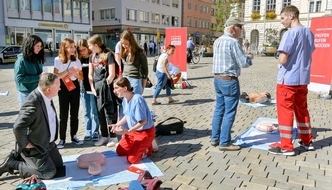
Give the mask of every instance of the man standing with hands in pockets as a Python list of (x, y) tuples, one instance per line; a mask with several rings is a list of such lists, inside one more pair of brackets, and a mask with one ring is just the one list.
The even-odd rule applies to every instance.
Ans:
[(240, 68), (244, 68), (249, 67), (252, 63), (253, 55), (251, 54), (246, 56), (241, 47), (237, 38), (241, 36), (243, 24), (238, 18), (230, 17), (225, 24), (224, 34), (215, 41), (213, 47), (213, 63), (214, 85), (216, 96), (216, 105), (213, 116), (212, 125), (211, 146), (219, 146), (219, 150), (224, 151), (239, 150), (240, 147), (231, 143), (231, 128), (235, 119), (235, 117), (240, 96), (240, 88), (238, 78), (240, 74)]
[(302, 25), (299, 20), (299, 11), (294, 5), (290, 5), (282, 9), (281, 14), (281, 23), (288, 29), (284, 34), (278, 49), (279, 57), (279, 63), (280, 61), (277, 82), (277, 102), (278, 120), (280, 135), (280, 143), (273, 143), (268, 151), (273, 154), (284, 155), (290, 156), (295, 155), (292, 139), (294, 114), (296, 119), (299, 137), (302, 140), (297, 143), (307, 150), (314, 150), (312, 142), (313, 137), (312, 136), (310, 118), (307, 106), (307, 97), (308, 91), (307, 86), (310, 81), (310, 71), (312, 56), (314, 49), (314, 36), (310, 29)]

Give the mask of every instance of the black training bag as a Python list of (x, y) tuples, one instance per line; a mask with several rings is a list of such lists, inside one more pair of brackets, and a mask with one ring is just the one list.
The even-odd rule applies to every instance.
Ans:
[(158, 56), (154, 58), (153, 68), (153, 72), (156, 72), (157, 63), (158, 63), (159, 56)]
[(161, 135), (174, 135), (183, 133), (184, 125), (185, 122), (186, 124), (186, 121), (182, 121), (182, 120), (176, 117), (169, 117), (169, 118), (159, 123), (155, 126), (155, 130), (156, 136)]

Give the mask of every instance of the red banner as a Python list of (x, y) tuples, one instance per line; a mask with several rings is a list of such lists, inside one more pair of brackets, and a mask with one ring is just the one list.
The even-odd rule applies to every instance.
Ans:
[(166, 28), (166, 45), (165, 43), (166, 48), (169, 44), (176, 46), (175, 52), (170, 58), (170, 62), (179, 68), (182, 72), (182, 76), (183, 78), (187, 78), (187, 72), (186, 74), (187, 69), (187, 65), (186, 58), (187, 54), (186, 52), (187, 32), (187, 28)]
[(331, 47), (332, 41), (332, 17), (322, 17), (320, 18), (312, 18), (310, 30), (311, 29), (314, 35), (315, 43), (315, 49), (313, 53), (311, 68), (310, 82), (314, 83), (325, 84), (330, 85), (331, 81), (332, 71), (332, 51)]

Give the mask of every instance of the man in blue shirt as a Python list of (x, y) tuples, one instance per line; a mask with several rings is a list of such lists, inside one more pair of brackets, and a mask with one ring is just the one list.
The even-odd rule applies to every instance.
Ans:
[(310, 81), (310, 69), (313, 50), (314, 52), (314, 36), (312, 32), (301, 24), (299, 20), (299, 10), (294, 6), (290, 5), (282, 9), (281, 14), (281, 24), (290, 29), (284, 33), (278, 49), (279, 54), (279, 68), (277, 82), (277, 102), (278, 120), (280, 135), (280, 143), (272, 144), (269, 152), (273, 154), (286, 155), (290, 156), (295, 155), (292, 139), (294, 114), (296, 119), (299, 137), (302, 140), (297, 143), (307, 150), (314, 150), (312, 142), (313, 137), (312, 136), (310, 118), (307, 106), (307, 97), (308, 91), (307, 86)]
[(190, 37), (189, 38), (187, 41), (187, 51), (189, 55), (190, 59), (187, 59), (188, 64), (191, 60), (193, 56), (192, 55), (192, 51), (194, 50), (195, 46), (194, 41), (193, 43), (193, 39), (194, 38)]
[(240, 95), (240, 88), (238, 78), (240, 74), (240, 67), (244, 68), (249, 67), (252, 63), (253, 55), (251, 54), (246, 56), (239, 43), (237, 38), (241, 36), (243, 24), (238, 18), (230, 17), (225, 24), (224, 34), (215, 41), (213, 47), (213, 64), (214, 84), (216, 96), (216, 105), (212, 122), (211, 146), (219, 146), (219, 150), (224, 151), (235, 150), (239, 150), (240, 147), (231, 143), (231, 128), (235, 119), (238, 104)]

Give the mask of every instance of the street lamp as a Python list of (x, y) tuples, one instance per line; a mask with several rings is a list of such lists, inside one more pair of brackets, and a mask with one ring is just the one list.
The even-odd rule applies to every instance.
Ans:
[(263, 17), (264, 18), (263, 33), (263, 46), (265, 42), (265, 35), (266, 21), (266, 8), (267, 6), (266, 5), (267, 1), (265, 1), (265, 5)]

